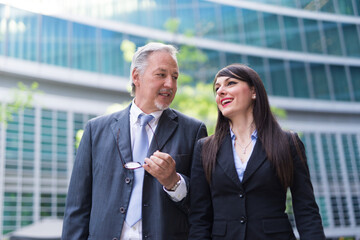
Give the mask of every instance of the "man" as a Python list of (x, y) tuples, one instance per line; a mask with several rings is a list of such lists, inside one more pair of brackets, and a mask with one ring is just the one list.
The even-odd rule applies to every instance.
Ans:
[[(156, 240), (187, 239), (188, 233), (188, 192), (190, 171), (195, 141), (207, 135), (205, 124), (201, 122), (186, 116), (172, 109), (168, 108), (174, 98), (177, 88), (177, 80), (179, 73), (176, 56), (177, 50), (172, 46), (159, 43), (150, 43), (138, 49), (133, 58), (131, 69), (132, 93), (135, 97), (129, 107), (119, 112), (90, 120), (85, 129), (77, 154), (75, 161), (67, 199), (62, 236), (62, 240), (93, 239), (99, 240), (112, 239), (152, 239)], [(136, 157), (148, 146), (146, 157)], [(139, 162), (142, 164), (134, 163), (129, 166), (128, 162)], [(147, 122), (143, 122), (144, 118), (149, 118)]]

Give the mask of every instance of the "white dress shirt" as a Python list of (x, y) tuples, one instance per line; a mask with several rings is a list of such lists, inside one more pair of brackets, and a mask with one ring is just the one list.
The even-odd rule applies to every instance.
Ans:
[[(121, 237), (120, 239), (125, 240), (142, 240), (142, 222), (140, 219), (136, 224), (131, 227), (124, 221)], [(145, 114), (135, 103), (133, 99), (130, 111), (130, 130), (131, 144), (132, 150), (134, 145), (134, 138), (136, 131), (138, 131), (140, 127), (140, 122), (138, 118), (139, 114)], [(163, 187), (164, 191), (169, 195), (172, 200), (176, 202), (180, 201), (187, 196), (187, 190), (185, 181), (180, 174), (181, 181), (179, 187), (174, 191), (168, 191)], [(148, 137), (149, 143), (151, 143), (152, 139), (157, 127), (158, 123), (163, 111), (157, 111), (150, 114), (154, 117), (149, 123), (150, 127), (146, 125), (146, 130)]]

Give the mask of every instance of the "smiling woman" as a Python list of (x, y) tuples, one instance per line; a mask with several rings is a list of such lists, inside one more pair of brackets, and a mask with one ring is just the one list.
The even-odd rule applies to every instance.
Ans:
[(214, 78), (214, 87), (218, 109), (218, 119), (214, 135), (198, 141), (196, 147), (191, 174), (190, 189), (191, 203), (190, 226), (191, 224), (189, 239), (229, 239), (252, 240), (296, 240), (289, 220), (285, 212), (287, 187), (291, 190), (296, 223), (301, 239), (325, 239), (322, 223), (318, 207), (315, 200), (306, 159), (304, 146), (296, 134), (282, 130), (271, 112), (267, 94), (263, 84), (258, 74), (246, 65), (234, 64), (220, 70)]

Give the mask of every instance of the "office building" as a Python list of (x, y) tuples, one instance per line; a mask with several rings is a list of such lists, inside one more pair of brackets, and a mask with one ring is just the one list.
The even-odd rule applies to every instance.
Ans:
[(0, 2), (0, 99), (3, 109), (11, 100), (11, 90), (19, 80), (28, 85), (35, 81), (39, 83), (42, 94), (36, 94), (34, 105), (14, 114), (13, 120), (6, 125), (2, 124), (0, 131), (0, 236), (46, 217), (63, 217), (66, 193), (76, 149), (74, 145), (77, 130), (82, 129), (88, 119), (103, 114), (110, 104), (131, 100), (127, 90), (130, 64), (125, 60), (121, 45), (126, 39), (140, 46), (152, 40), (170, 43), (179, 47), (185, 45), (194, 46), (207, 56), (207, 62), (194, 62), (180, 70), (193, 77), (196, 82), (211, 82), (216, 72), (222, 67), (235, 62), (246, 63), (259, 73), (270, 96), (271, 105), (287, 110), (287, 117), (280, 120), (283, 127), (299, 132), (305, 145), (316, 198), (324, 224), (326, 235), (330, 240), (345, 237), (360, 240), (360, 0), (352, 0), (144, 0), (32, 1), (32, 5), (16, 0)]

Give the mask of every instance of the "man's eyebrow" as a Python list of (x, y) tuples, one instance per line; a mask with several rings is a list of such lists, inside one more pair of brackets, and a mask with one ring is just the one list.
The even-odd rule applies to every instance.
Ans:
[[(156, 71), (167, 72), (167, 69), (165, 69), (160, 67), (156, 69), (155, 68), (155, 73)], [(179, 72), (177, 71), (174, 72), (170, 74), (174, 74), (179, 75)]]

